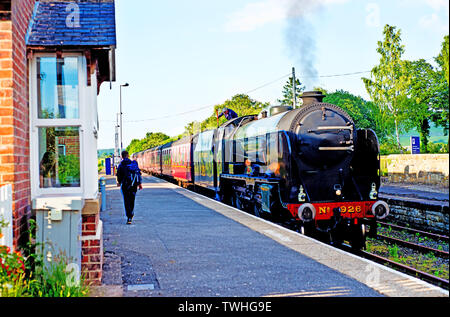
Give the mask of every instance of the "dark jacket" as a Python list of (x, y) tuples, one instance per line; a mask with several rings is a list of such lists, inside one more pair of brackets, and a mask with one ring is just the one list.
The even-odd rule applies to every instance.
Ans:
[(142, 179), (140, 177), (141, 174), (136, 161), (132, 161), (128, 158), (126, 158), (122, 160), (122, 161), (119, 165), (117, 171), (117, 182), (124, 187), (124, 186), (129, 188), (130, 184), (126, 184), (130, 173), (128, 168), (126, 168), (130, 165), (135, 164), (138, 171), (139, 177), (139, 181), (133, 185), (136, 187), (136, 190), (138, 185), (141, 184)]
[(127, 173), (126, 168), (127, 165), (131, 164), (131, 160), (128, 158), (126, 158), (122, 160), (117, 169), (117, 182), (122, 185)]
[[(219, 118), (225, 115), (226, 119), (229, 120), (233, 119), (238, 117), (237, 113), (230, 109), (226, 109), (228, 110), (224, 111), (220, 114), (219, 114), (218, 118)], [(229, 113), (224, 113), (227, 111)]]

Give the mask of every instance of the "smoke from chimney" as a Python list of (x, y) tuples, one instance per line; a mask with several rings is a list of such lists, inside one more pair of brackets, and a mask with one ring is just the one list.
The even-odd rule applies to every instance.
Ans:
[(316, 50), (315, 31), (313, 26), (308, 17), (317, 11), (321, 6), (320, 1), (314, 0), (289, 0), (287, 3), (287, 23), (285, 35), (286, 44), (289, 54), (294, 60), (299, 69), (298, 78), (299, 76), (301, 83), (305, 85), (307, 90), (312, 90), (317, 81), (318, 72), (315, 67), (316, 61)]

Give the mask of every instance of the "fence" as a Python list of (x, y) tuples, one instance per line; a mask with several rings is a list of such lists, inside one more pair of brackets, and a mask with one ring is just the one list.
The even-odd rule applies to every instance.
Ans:
[(4, 228), (1, 228), (0, 241), (0, 245), (7, 246), (13, 250), (13, 230), (12, 225), (13, 227), (12, 210), (12, 187), (11, 184), (0, 187), (0, 222), (4, 222), (8, 225)]

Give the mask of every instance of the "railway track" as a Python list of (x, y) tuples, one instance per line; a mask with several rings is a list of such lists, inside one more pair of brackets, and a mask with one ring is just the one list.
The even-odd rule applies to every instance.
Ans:
[(436, 240), (440, 240), (444, 241), (449, 242), (449, 236), (442, 235), (429, 232), (427, 232), (415, 229), (401, 226), (395, 224), (382, 222), (377, 220), (377, 224), (384, 227), (390, 227), (396, 230), (400, 231), (404, 231), (408, 232), (412, 234), (419, 234)]
[(359, 256), (372, 261), (389, 267), (420, 279), (427, 282), (445, 289), (449, 290), (449, 280), (443, 279), (428, 273), (418, 270), (414, 268), (397, 262), (392, 260), (385, 257), (380, 256), (373, 253), (362, 250), (356, 251), (348, 244), (343, 244), (338, 248), (345, 251)]
[(396, 244), (400, 246), (406, 247), (424, 254), (431, 253), (435, 254), (437, 256), (448, 258), (449, 256), (449, 252), (425, 246), (407, 241), (379, 234), (378, 233), (377, 237), (379, 240), (383, 240), (387, 242)]
[(352, 252), (356, 254), (372, 261), (376, 262), (380, 264), (386, 265), (392, 268), (413, 276), (437, 286), (449, 290), (449, 280), (443, 279), (428, 273), (418, 270), (414, 268), (397, 262), (381, 256), (368, 252), (362, 250), (360, 251), (352, 251), (350, 247), (349, 249), (346, 248), (348, 252)]
[[(433, 240), (435, 245), (448, 244), (449, 240), (448, 236), (426, 232), (389, 223), (381, 222), (377, 222), (380, 227), (394, 231), (394, 235), (406, 235), (402, 238), (390, 236), (389, 234), (377, 234), (377, 240), (385, 242), (391, 245), (394, 245), (413, 250), (422, 254), (432, 254), (437, 257), (448, 260), (449, 258), (449, 252), (442, 249), (438, 249), (423, 244), (423, 241), (428, 240), (428, 241)], [(430, 283), (449, 290), (449, 280), (441, 278), (429, 273), (417, 269), (380, 255), (371, 252), (363, 251), (358, 251), (359, 255), (378, 263), (383, 264), (395, 269), (419, 278)], [(406, 237), (413, 238), (416, 240), (422, 240), (422, 244), (405, 240)]]
[[(368, 251), (360, 250), (354, 250), (350, 245), (343, 243), (337, 248), (364, 258), (389, 267), (420, 279), (429, 283), (440, 287), (449, 290), (449, 280), (444, 279), (423, 271), (417, 269), (411, 266), (406, 265)], [(423, 254), (433, 253), (437, 256), (449, 259), (449, 253), (446, 251), (436, 249), (395, 238), (382, 235), (377, 235), (377, 240), (385, 241), (390, 243), (399, 245), (419, 252)], [(448, 241), (449, 237), (403, 227), (393, 224), (383, 223), (380, 225), (394, 227), (398, 230), (408, 231), (415, 234), (420, 233), (427, 237), (442, 241)], [(276, 223), (288, 229), (294, 230), (291, 224), (285, 223), (280, 223)]]
[[(413, 242), (383, 234), (378, 234), (377, 239), (381, 240), (401, 246), (406, 247), (424, 254), (432, 253), (436, 256), (449, 259), (449, 252), (441, 249), (437, 249), (423, 244)], [(420, 236), (421, 238), (424, 237), (438, 241), (444, 242), (448, 244), (449, 240), (448, 236), (441, 235), (400, 226), (399, 225), (382, 222), (376, 222), (380, 225), (385, 228), (391, 228), (398, 232), (404, 232), (415, 237)]]
[[(449, 288), (449, 280), (441, 278), (429, 273), (417, 269), (380, 255), (363, 250), (358, 251), (352, 250), (350, 246), (344, 245), (343, 247), (345, 251), (350, 252), (370, 260), (387, 266), (405, 273), (416, 277), (432, 284), (448, 290)], [(444, 250), (438, 249), (398, 238), (378, 233), (376, 238), (378, 241), (382, 241), (416, 251), (422, 254), (432, 254), (438, 257), (449, 260), (449, 252)], [(422, 231), (393, 224), (378, 221), (377, 224), (381, 226), (381, 227), (393, 229), (397, 232), (404, 232), (410, 235), (424, 237), (438, 241), (448, 243), (450, 237), (446, 236)]]

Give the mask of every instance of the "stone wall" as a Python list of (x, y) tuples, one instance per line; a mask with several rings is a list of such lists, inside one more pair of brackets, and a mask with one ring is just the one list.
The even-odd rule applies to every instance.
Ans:
[(381, 165), (382, 171), (387, 172), (388, 181), (394, 183), (413, 183), (449, 187), (449, 154), (419, 154), (413, 155), (407, 154), (405, 155), (393, 155), (383, 156), (381, 159)]
[(388, 222), (393, 222), (403, 226), (408, 226), (415, 229), (439, 234), (448, 235), (449, 231), (449, 206), (448, 202), (442, 202), (424, 201), (420, 199), (402, 197), (401, 199), (393, 197), (389, 197), (380, 195), (380, 198), (388, 203), (390, 207), (390, 213), (386, 220)]

